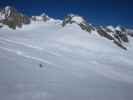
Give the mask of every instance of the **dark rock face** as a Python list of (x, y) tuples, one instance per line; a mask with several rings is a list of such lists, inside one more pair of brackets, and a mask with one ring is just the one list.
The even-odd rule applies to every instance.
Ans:
[[(92, 32), (91, 31), (96, 29), (91, 25), (88, 24), (83, 17), (76, 15), (67, 15), (66, 17), (65, 15), (62, 25), (63, 27), (68, 24), (70, 24), (74, 23), (78, 24), (81, 28), (82, 29), (88, 32)], [(74, 17), (80, 17), (78, 18), (82, 19), (82, 21), (78, 21), (80, 22), (73, 20)]]
[(43, 14), (39, 16), (32, 16), (31, 20), (32, 19), (34, 21), (44, 21), (45, 22), (49, 20), (50, 19), (47, 15)]
[(110, 40), (114, 40), (114, 38), (107, 32), (103, 29), (103, 28), (99, 27), (98, 26), (97, 31), (99, 35), (104, 37)]
[(70, 23), (69, 24), (75, 23), (72, 21), (72, 16), (68, 15), (66, 16), (65, 16), (62, 24), (63, 28), (66, 24)]
[(119, 47), (125, 50), (127, 50), (127, 48), (119, 42), (114, 40), (113, 42)]
[(30, 24), (30, 17), (26, 16), (23, 16), (22, 19), (23, 24)]
[(116, 30), (114, 31), (105, 27), (97, 27), (97, 31), (99, 35), (106, 38), (110, 40), (113, 40), (113, 43), (117, 45), (119, 47), (125, 50), (127, 50), (126, 46), (124, 46), (123, 42), (128, 43), (129, 41), (128, 36), (126, 30), (124, 30), (124, 29), (120, 31), (118, 30)]
[(33, 15), (31, 19), (34, 21), (36, 21), (36, 17), (34, 16)]
[(126, 32), (123, 32), (116, 30), (114, 36), (116, 38), (121, 42), (123, 41), (124, 42), (129, 42)]
[(45, 22), (49, 20), (49, 17), (47, 16), (43, 16), (43, 21)]
[(91, 32), (93, 30), (94, 32), (95, 28), (91, 25), (85, 24), (80, 23), (79, 26), (84, 30), (88, 32)]
[(0, 29), (1, 28), (4, 26), (0, 25)]
[(30, 18), (29, 17), (22, 14), (18, 12), (17, 11), (16, 9), (12, 7), (10, 7), (6, 8), (8, 7), (1, 9), (1, 13), (6, 17), (4, 19), (0, 20), (0, 23), (2, 23), (9, 26), (10, 28), (15, 29), (17, 28), (15, 27), (22, 27), (23, 24), (30, 24)]

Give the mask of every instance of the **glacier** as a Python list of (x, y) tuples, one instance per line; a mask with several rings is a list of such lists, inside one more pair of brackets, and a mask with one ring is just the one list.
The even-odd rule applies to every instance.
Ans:
[[(18, 28), (14, 31), (6, 26), (0, 29), (0, 100), (132, 100), (133, 96), (133, 59), (133, 38), (129, 37), (130, 43), (126, 44), (129, 50), (124, 50), (120, 48), (107, 39), (102, 37), (98, 35), (96, 31), (89, 33), (83, 30), (76, 23), (68, 24), (64, 27), (61, 26), (61, 20), (50, 19), (46, 22), (38, 21), (32, 21), (32, 23), (28, 25), (24, 25), (22, 28)], [(79, 18), (74, 19), (78, 20)], [(40, 63), (42, 67), (40, 67)]]

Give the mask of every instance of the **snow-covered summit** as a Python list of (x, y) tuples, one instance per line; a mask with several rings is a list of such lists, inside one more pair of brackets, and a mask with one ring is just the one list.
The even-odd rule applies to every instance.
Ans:
[(95, 28), (90, 24), (82, 17), (78, 15), (72, 14), (67, 14), (69, 15), (65, 16), (62, 24), (63, 27), (67, 25), (68, 24), (76, 24), (80, 26), (81, 28), (82, 29), (86, 31), (91, 32), (93, 30), (95, 30)]
[[(133, 32), (126, 29), (126, 28), (119, 26), (115, 27), (110, 25), (111, 26), (96, 26), (89, 23), (88, 22), (84, 17), (74, 14), (69, 14), (66, 16), (65, 16), (63, 20), (55, 19), (48, 16), (47, 14), (43, 13), (42, 14), (38, 16), (34, 16), (30, 17), (23, 14), (19, 12), (13, 7), (8, 6), (0, 10), (0, 21), (1, 25), (0, 26), (3, 27), (5, 25), (13, 29), (16, 29), (16, 27), (20, 27), (18, 28), (24, 27), (26, 29), (32, 29), (31, 25), (32, 26), (37, 27), (42, 27), (42, 28), (46, 26), (52, 25), (53, 27), (57, 27), (61, 29), (63, 28), (66, 29), (67, 25), (74, 26), (76, 25), (78, 27), (74, 28), (78, 30), (80, 27), (80, 30), (84, 31), (90, 34), (93, 33), (100, 35), (102, 37), (112, 41), (118, 46), (126, 50), (127, 50), (127, 43), (131, 42), (130, 41), (129, 36), (132, 36)], [(26, 27), (25, 25), (26, 23)]]
[(73, 23), (66, 23), (63, 27), (62, 24), (64, 21), (51, 18), (47, 21), (42, 21), (44, 14), (39, 16), (39, 21), (34, 21), (29, 17), (18, 12), (13, 14), (0, 22), (0, 27), (3, 26), (0, 30), (0, 100), (132, 100), (133, 96), (132, 94), (133, 92), (133, 29), (126, 29), (126, 33), (113, 26), (97, 26), (92, 25), (85, 20), (79, 16), (70, 16)]
[(84, 18), (78, 15), (70, 14), (71, 15), (67, 15), (71, 17), (71, 21), (77, 23), (77, 24), (84, 23), (85, 22)]
[(64, 17), (64, 24), (63, 22), (64, 26), (67, 24), (78, 23), (76, 24), (86, 23), (86, 22), (83, 17), (82, 17), (78, 15), (72, 14), (68, 14), (68, 15)]
[(45, 22), (49, 20), (51, 18), (49, 16), (44, 13), (43, 13), (39, 16), (32, 16), (31, 20), (32, 19), (34, 21), (44, 21)]

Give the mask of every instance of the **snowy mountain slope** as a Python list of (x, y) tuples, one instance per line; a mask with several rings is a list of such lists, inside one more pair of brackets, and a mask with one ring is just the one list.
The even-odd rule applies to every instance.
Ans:
[(110, 40), (112, 40), (113, 43), (119, 47), (125, 50), (127, 50), (126, 44), (129, 42), (128, 36), (131, 36), (132, 38), (132, 34), (133, 32), (128, 29), (124, 27), (116, 26), (118, 27), (102, 26), (96, 26), (89, 23), (84, 19), (84, 17), (78, 15), (72, 14), (68, 14), (68, 15), (64, 17), (64, 20), (60, 20), (54, 19), (50, 17), (44, 13), (39, 16), (35, 16), (29, 17), (19, 12), (13, 7), (8, 6), (0, 10), (0, 27), (7, 26), (12, 29), (14, 29), (24, 27), (25, 23), (27, 25), (29, 25), (33, 23), (42, 23), (42, 24), (47, 22), (53, 22), (57, 24), (59, 24), (63, 27), (64, 27), (68, 24), (76, 24), (83, 30), (89, 33), (92, 33), (93, 31), (97, 31), (97, 35), (98, 34), (101, 36)]
[[(133, 96), (132, 94), (133, 90), (133, 54), (133, 38), (127, 35), (129, 42), (124, 42), (120, 37), (120, 40), (124, 46), (126, 46), (127, 50), (122, 49), (113, 43), (114, 40), (110, 40), (106, 38), (107, 34), (112, 36), (113, 39), (117, 39), (114, 36), (116, 30), (114, 27), (102, 28), (102, 32), (104, 31), (109, 31), (103, 35), (99, 35), (98, 28), (90, 32), (83, 30), (79, 24), (75, 23), (68, 23), (62, 28), (62, 22), (64, 22), (60, 20), (50, 19), (45, 22), (41, 21), (31, 21), (30, 25), (25, 25), (21, 28), (17, 28), (14, 30), (6, 26), (0, 29), (0, 100), (49, 100), (113, 100), (132, 100)], [(133, 31), (127, 30), (131, 33)]]
[[(24, 27), (20, 29), (13, 30), (6, 28), (2, 28), (0, 31), (0, 57), (1, 71), (0, 80), (1, 78), (0, 87), (0, 94), (1, 100), (6, 100), (10, 98), (10, 100), (44, 100), (42, 99), (49, 100), (82, 100), (80, 99), (89, 100), (87, 99), (102, 100), (131, 100), (132, 96), (133, 73), (133, 65), (132, 61), (133, 57), (132, 54), (133, 48), (132, 44), (128, 44), (129, 50), (125, 51), (119, 48), (114, 44), (110, 41), (104, 38), (93, 32), (93, 34), (89, 34), (81, 29), (77, 24), (70, 24), (65, 27), (61, 27), (60, 24), (57, 24), (52, 21), (49, 21), (45, 23), (38, 22)], [(42, 64), (43, 68), (39, 68), (40, 64)], [(131, 43), (133, 42), (132, 38), (130, 38)]]

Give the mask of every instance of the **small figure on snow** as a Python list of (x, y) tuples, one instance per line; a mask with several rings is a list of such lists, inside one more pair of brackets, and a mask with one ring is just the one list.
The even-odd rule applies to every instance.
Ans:
[(41, 64), (39, 64), (39, 67), (42, 68), (44, 66)]

